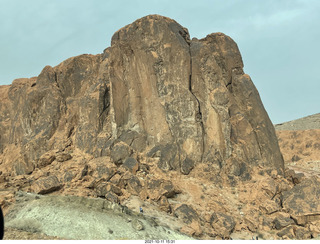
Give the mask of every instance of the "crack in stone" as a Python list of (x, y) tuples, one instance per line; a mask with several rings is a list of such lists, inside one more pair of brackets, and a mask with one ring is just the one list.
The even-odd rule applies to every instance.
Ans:
[(203, 159), (203, 158), (205, 150), (205, 130), (202, 118), (202, 114), (201, 109), (200, 102), (199, 100), (193, 92), (192, 89), (192, 60), (191, 47), (191, 43), (187, 43), (189, 44), (190, 65), (189, 82), (189, 90), (192, 95), (195, 99), (197, 101), (198, 109), (196, 117), (196, 121), (200, 123), (201, 128), (202, 132), (201, 131), (202, 143), (201, 161), (202, 163)]

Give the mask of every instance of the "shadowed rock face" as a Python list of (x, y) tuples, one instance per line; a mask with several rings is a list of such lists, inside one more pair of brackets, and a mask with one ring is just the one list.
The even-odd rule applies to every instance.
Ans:
[(283, 170), (283, 163), (273, 126), (263, 106), (258, 93), (249, 76), (243, 72), (243, 65), (240, 53), (236, 44), (231, 38), (221, 33), (214, 33), (201, 40), (195, 38), (190, 40), (188, 30), (171, 19), (156, 15), (152, 15), (140, 19), (116, 32), (112, 38), (111, 47), (99, 55), (83, 55), (71, 58), (54, 67), (46, 66), (37, 78), (15, 80), (12, 85), (0, 87), (1, 102), (0, 107), (0, 149), (4, 172), (14, 170), (15, 174), (31, 173), (43, 154), (49, 151), (56, 153), (77, 149), (94, 157), (109, 156), (114, 146), (123, 143), (129, 145), (128, 152), (135, 151), (159, 156), (158, 166), (163, 170), (181, 170), (183, 174), (188, 174), (194, 166), (202, 162), (217, 165), (215, 174), (224, 174), (249, 177), (251, 167), (258, 165)]

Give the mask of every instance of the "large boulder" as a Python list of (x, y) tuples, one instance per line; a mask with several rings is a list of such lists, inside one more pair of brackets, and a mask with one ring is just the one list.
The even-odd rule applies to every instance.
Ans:
[(296, 222), (299, 225), (305, 225), (311, 222), (315, 221), (320, 220), (320, 181), (317, 177), (313, 177), (305, 180), (301, 183), (296, 185), (291, 189), (282, 193), (282, 200), (283, 208), (289, 212), (291, 216)]

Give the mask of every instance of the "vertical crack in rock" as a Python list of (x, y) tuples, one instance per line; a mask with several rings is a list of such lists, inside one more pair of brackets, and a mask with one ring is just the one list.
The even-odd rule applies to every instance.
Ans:
[(201, 107), (199, 99), (196, 96), (193, 92), (192, 89), (192, 59), (191, 48), (190, 43), (188, 43), (189, 47), (190, 63), (189, 83), (189, 90), (192, 95), (195, 99), (197, 103), (198, 107), (198, 109), (196, 117), (196, 121), (199, 122), (199, 123), (201, 127), (202, 147), (201, 158), (201, 162), (203, 161), (203, 157), (205, 150), (205, 130), (202, 117)]

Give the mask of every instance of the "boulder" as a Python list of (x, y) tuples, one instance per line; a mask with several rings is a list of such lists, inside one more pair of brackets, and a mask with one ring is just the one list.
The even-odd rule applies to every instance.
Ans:
[(119, 203), (119, 199), (117, 195), (115, 193), (111, 192), (106, 192), (108, 193), (104, 196), (106, 199), (107, 200), (114, 203)]
[(293, 226), (287, 226), (277, 233), (277, 235), (283, 239), (295, 239), (294, 230)]
[(130, 156), (131, 155), (131, 151), (130, 147), (126, 144), (122, 142), (120, 142), (116, 144), (111, 148), (111, 158), (114, 163), (118, 165), (122, 164), (126, 158)]
[(128, 158), (127, 158), (124, 162), (122, 166), (127, 169), (127, 170), (133, 174), (137, 174), (136, 173), (139, 169), (139, 163), (135, 158), (131, 157), (130, 157)]
[(132, 194), (139, 195), (140, 191), (142, 190), (142, 186), (140, 180), (135, 176), (133, 175), (128, 179), (127, 184), (127, 188)]
[[(131, 131), (136, 131), (146, 138), (146, 144), (160, 150), (149, 151), (149, 155), (155, 156), (160, 151), (159, 168), (165, 171), (178, 169), (182, 164), (185, 175), (192, 167), (187, 158), (196, 163), (220, 156), (224, 161), (232, 156), (247, 163), (249, 173), (251, 166), (260, 165), (283, 170), (283, 162), (273, 126), (263, 106), (258, 93), (248, 75), (244, 74), (241, 56), (236, 43), (229, 37), (221, 33), (214, 33), (201, 40), (194, 39), (190, 40), (188, 31), (173, 20), (157, 15), (151, 15), (140, 19), (121, 29), (113, 35), (109, 54), (110, 64), (108, 68), (112, 85), (113, 101), (115, 120), (118, 136)], [(179, 52), (179, 59), (171, 59)]]
[(168, 200), (165, 196), (162, 196), (159, 201), (160, 209), (161, 210), (168, 213), (171, 213), (171, 208), (170, 204)]
[(210, 222), (215, 234), (219, 236), (224, 238), (229, 237), (233, 230), (234, 230), (236, 223), (233, 217), (230, 215), (223, 213), (213, 213), (211, 217)]
[(300, 226), (296, 226), (294, 227), (295, 239), (300, 240), (307, 240), (311, 238), (311, 232), (306, 228)]
[(97, 196), (101, 197), (105, 197), (105, 194), (106, 196), (108, 192), (111, 192), (119, 196), (123, 195), (122, 194), (122, 192), (120, 188), (110, 183), (107, 183), (103, 182), (99, 184), (95, 187), (95, 189)]
[(72, 157), (69, 153), (61, 152), (62, 153), (58, 153), (56, 156), (56, 161), (60, 162), (64, 162), (71, 159)]
[(181, 169), (180, 169), (182, 174), (187, 175), (189, 174), (194, 167), (194, 163), (191, 159), (187, 158), (186, 159), (182, 161), (181, 165)]
[(302, 181), (305, 177), (303, 173), (296, 173), (294, 170), (290, 169), (286, 169), (285, 174), (286, 179), (290, 181), (296, 185), (297, 184), (301, 183)]
[(295, 224), (295, 222), (291, 219), (289, 214), (282, 213), (278, 213), (276, 217), (274, 218), (273, 222), (276, 229), (279, 230), (283, 229), (283, 228), (293, 224)]
[(305, 225), (310, 222), (315, 221), (320, 219), (320, 191), (319, 184), (320, 186), (320, 181), (317, 177), (313, 177), (304, 180), (304, 181), (296, 185), (291, 189), (282, 193), (282, 204), (284, 209), (289, 212), (291, 216), (295, 221), (299, 225)]
[(52, 175), (44, 178), (41, 178), (33, 183), (31, 187), (33, 192), (37, 193), (38, 194), (46, 194), (59, 190), (62, 186), (62, 185), (56, 176)]
[(85, 168), (87, 167), (86, 165), (84, 169), (84, 173), (86, 172), (91, 175), (97, 179), (104, 179), (105, 181), (109, 181), (117, 172), (117, 167), (111, 161), (109, 157), (101, 157), (90, 160), (88, 163), (88, 169)]
[(196, 211), (190, 206), (186, 204), (181, 204), (181, 205), (175, 208), (174, 213), (175, 216), (180, 219), (187, 224), (191, 224), (193, 220), (198, 221), (199, 221), (199, 217)]
[(132, 224), (132, 226), (135, 230), (140, 231), (144, 229), (144, 225), (143, 224), (140, 220), (136, 219), (135, 219), (131, 222)]
[(42, 168), (46, 166), (51, 164), (56, 158), (56, 155), (55, 157), (54, 152), (50, 151), (42, 155), (41, 156), (38, 161), (36, 165), (37, 168)]

